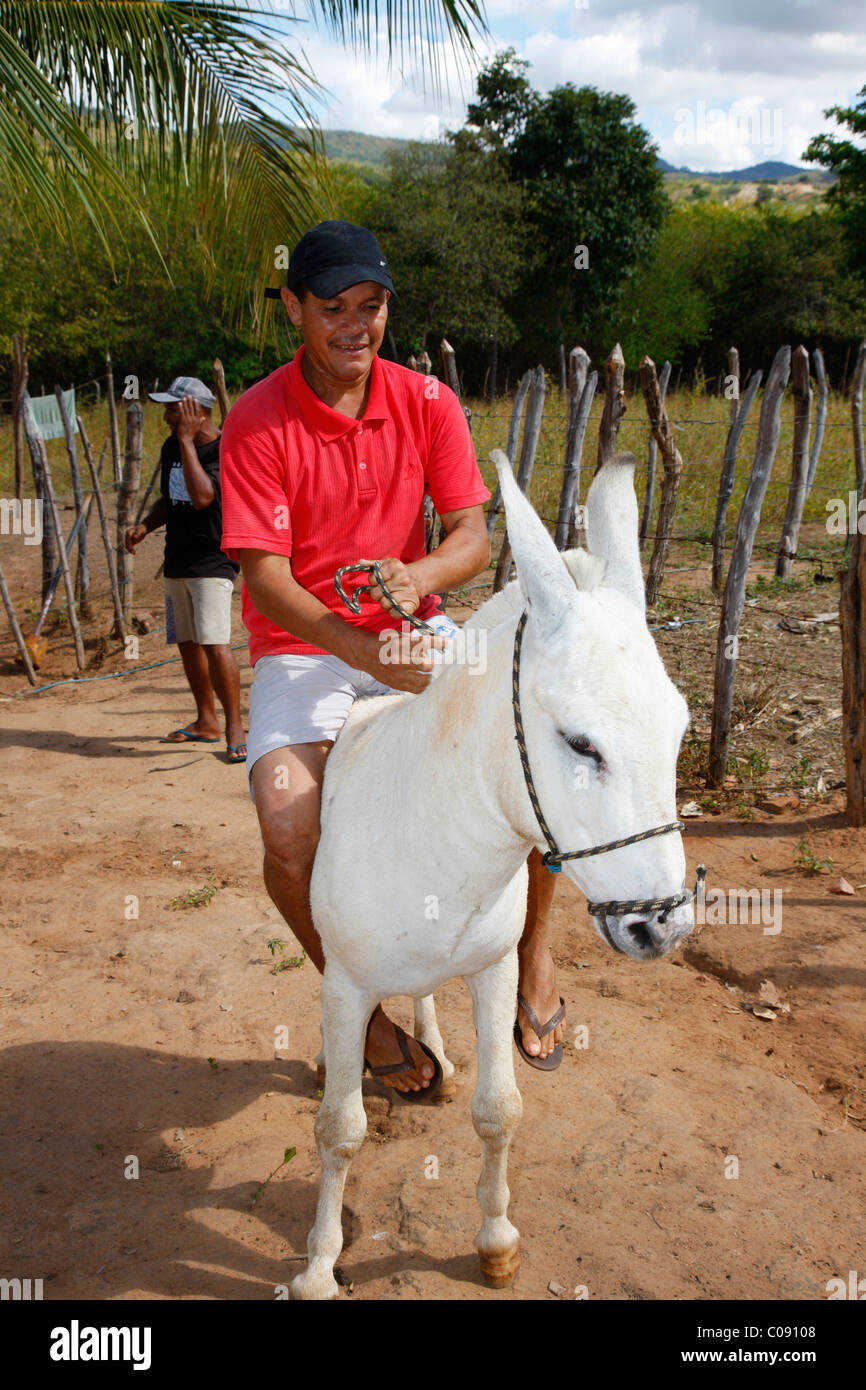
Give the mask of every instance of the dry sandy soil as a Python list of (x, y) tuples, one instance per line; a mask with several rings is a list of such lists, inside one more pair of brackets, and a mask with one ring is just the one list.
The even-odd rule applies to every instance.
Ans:
[[(5, 798), (0, 808), (5, 966), (2, 979), (5, 1275), (45, 1279), (46, 1298), (267, 1299), (296, 1272), (314, 1210), (318, 1174), (312, 1126), (318, 1103), (313, 1059), (318, 1047), (317, 977), (308, 963), (275, 973), (268, 939), (289, 935), (260, 884), (260, 841), (242, 767), (226, 765), (223, 746), (161, 746), (156, 740), (191, 714), (178, 664), (27, 698), (4, 631), (0, 651)], [(553, 938), (572, 1039), (559, 1072), (545, 1076), (515, 1062), (525, 1108), (510, 1160), (511, 1215), (522, 1232), (523, 1266), (512, 1288), (491, 1292), (481, 1282), (473, 1252), (479, 1146), (470, 1121), (474, 1036), (467, 990), (454, 981), (437, 998), (446, 1047), (458, 1067), (457, 1097), (447, 1105), (412, 1109), (367, 1080), (368, 1139), (347, 1181), (341, 1272), (353, 1298), (523, 1299), (569, 1297), (583, 1287), (592, 1299), (824, 1299), (829, 1278), (866, 1268), (863, 1010), (866, 838), (845, 826), (839, 790), (776, 816), (753, 809), (744, 821), (729, 798), (686, 827), (689, 874), (703, 860), (716, 887), (784, 889), (783, 931), (765, 936), (761, 925), (700, 926), (678, 956), (647, 967), (612, 955), (594, 933), (578, 890), (562, 881), (554, 901)], [(3, 539), (2, 556), (17, 603), (34, 594), (34, 564), (26, 582), (13, 541)], [(44, 679), (71, 675), (68, 638), (56, 633)], [(794, 865), (794, 847), (802, 838), (834, 871), (809, 875)], [(765, 1020), (747, 1009), (767, 979), (784, 1007)], [(142, 637), (139, 666), (167, 656), (163, 633)], [(138, 597), (162, 623), (158, 584)], [(703, 642), (708, 635), (696, 626), (660, 643)], [(181, 899), (215, 886), (208, 905), (182, 906)], [(852, 897), (829, 891), (839, 872), (856, 888)], [(288, 1047), (275, 1054), (275, 1029), (288, 1028)], [(589, 1047), (574, 1047), (574, 1028), (587, 1026)], [(140, 1176), (123, 1176), (134, 1154)], [(111, 657), (103, 671), (130, 667)]]

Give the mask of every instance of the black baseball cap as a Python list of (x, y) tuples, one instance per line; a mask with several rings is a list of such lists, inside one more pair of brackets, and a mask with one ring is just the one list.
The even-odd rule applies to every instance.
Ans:
[[(385, 257), (374, 234), (366, 228), (343, 221), (332, 220), (319, 223), (303, 235), (292, 252), (286, 276), (286, 286), (291, 290), (304, 281), (316, 297), (324, 299), (332, 297), (354, 284), (371, 281), (382, 285), (395, 294), (394, 287)], [(280, 289), (268, 287), (265, 291), (266, 298), (280, 298)]]

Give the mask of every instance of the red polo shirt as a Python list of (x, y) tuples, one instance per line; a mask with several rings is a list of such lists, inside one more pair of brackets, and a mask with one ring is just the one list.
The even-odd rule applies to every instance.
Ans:
[[(358, 616), (345, 607), (335, 589), (334, 574), (340, 566), (362, 560), (395, 556), (407, 564), (425, 556), (424, 493), (428, 491), (439, 514), (483, 503), (490, 497), (477, 465), (468, 426), (458, 399), (447, 385), (377, 357), (373, 359), (367, 409), (359, 421), (332, 409), (313, 392), (301, 372), (303, 345), (291, 361), (245, 392), (231, 408), (221, 436), (222, 550), (234, 560), (243, 547), (291, 556), (293, 578), (344, 620), (372, 632), (399, 625), (399, 619), (363, 594)], [(324, 654), (322, 650), (279, 628), (255, 609), (244, 583), (241, 607), (253, 666), (262, 655), (282, 653)], [(441, 609), (439, 598), (429, 595), (423, 599), (416, 615), (425, 620)], [(370, 575), (346, 576), (348, 592)]]

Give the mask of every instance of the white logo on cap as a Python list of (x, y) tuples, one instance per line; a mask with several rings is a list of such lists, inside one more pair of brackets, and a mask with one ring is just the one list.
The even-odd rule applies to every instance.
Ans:
[(385, 266), (386, 265), (386, 261), (384, 260), (380, 260), (380, 264), (381, 266)]

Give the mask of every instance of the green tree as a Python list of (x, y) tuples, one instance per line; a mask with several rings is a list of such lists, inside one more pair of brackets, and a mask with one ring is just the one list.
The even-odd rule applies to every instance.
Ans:
[(530, 115), (538, 103), (538, 95), (533, 90), (526, 76), (530, 63), (517, 57), (515, 48), (509, 48), (497, 55), (482, 68), (476, 79), (477, 101), (468, 105), (466, 123), (462, 131), (456, 133), (452, 138), (472, 144), (480, 149), (492, 152), (503, 152), (523, 130)]
[[(275, 21), (276, 0), (263, 9), (245, 0), (0, 0), (0, 176), (10, 187), (19, 215), (49, 221), (67, 239), (83, 213), (100, 235), (102, 254), (111, 258), (120, 227), (115, 209), (130, 207), (157, 246), (156, 230), (148, 215), (146, 189), (155, 176), (171, 180), (177, 190), (191, 188), (199, 206), (203, 248), (213, 261), (226, 259), (226, 228), (240, 221), (246, 226), (236, 284), (239, 296), (254, 269), (260, 278), (273, 268), (274, 248), (299, 232), (322, 211), (309, 181), (310, 160), (322, 163), (323, 147), (309, 108), (322, 89), (287, 40), (284, 25), (299, 23), (294, 14)], [(308, 0), (307, 9), (332, 36), (369, 50), (384, 29), (389, 48), (417, 56), (422, 36), (433, 47), (421, 50), (422, 72), (430, 69), (426, 54), (443, 38), (463, 50), (471, 49), (471, 31), (483, 29), (479, 0), (426, 0), (406, 6), (391, 0)]]
[(485, 342), (492, 338), (505, 345), (515, 340), (517, 330), (504, 305), (517, 282), (520, 246), (520, 189), (511, 183), (497, 158), (462, 145), (416, 143), (389, 154), (387, 179), (374, 200), (371, 218), (388, 256), (397, 289), (391, 324), (402, 352), (422, 350), (432, 333)]
[(521, 298), (531, 299), (531, 312), (541, 348), (578, 335), (585, 338), (634, 265), (651, 254), (668, 204), (654, 149), (647, 132), (635, 122), (636, 107), (629, 97), (566, 84), (531, 103), (525, 121), (507, 149), (510, 173), (524, 190), (533, 254), (521, 287)]
[[(813, 138), (803, 156), (808, 161), (820, 164), (834, 173), (837, 181), (829, 191), (830, 205), (838, 215), (848, 237), (854, 261), (861, 274), (866, 274), (866, 148), (851, 138), (842, 138), (834, 134), (822, 134)], [(847, 126), (853, 137), (866, 137), (866, 85), (857, 94), (860, 100), (850, 107), (834, 106), (823, 111), (826, 118), (834, 117), (839, 126)]]

